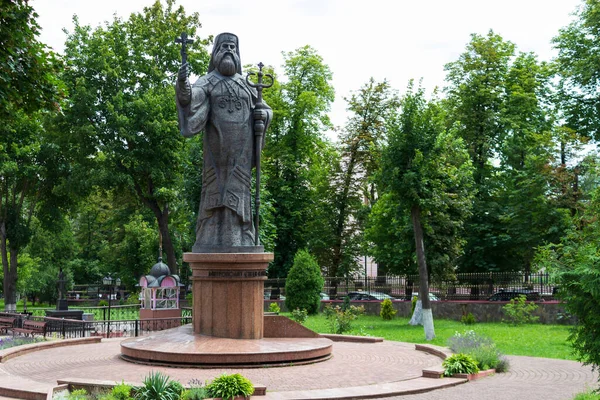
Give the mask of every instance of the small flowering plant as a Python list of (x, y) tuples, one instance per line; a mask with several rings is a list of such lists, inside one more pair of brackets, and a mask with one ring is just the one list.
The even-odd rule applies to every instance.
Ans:
[(33, 343), (41, 341), (43, 341), (43, 339), (39, 338), (35, 338), (21, 337), (17, 338), (9, 337), (0, 337), (0, 350), (16, 346)]

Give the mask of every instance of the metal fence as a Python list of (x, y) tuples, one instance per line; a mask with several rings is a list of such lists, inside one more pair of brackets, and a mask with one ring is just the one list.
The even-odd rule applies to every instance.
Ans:
[[(486, 300), (493, 294), (497, 292), (514, 290), (534, 293), (541, 298), (547, 300), (553, 299), (557, 289), (556, 283), (548, 273), (533, 273), (529, 274), (512, 272), (502, 273), (493, 273), (458, 273), (454, 279), (431, 279), (430, 284), (430, 292), (437, 296), (442, 300)], [(329, 299), (336, 300), (343, 299), (348, 293), (356, 291), (384, 293), (398, 299), (409, 300), (413, 293), (418, 293), (419, 283), (418, 275), (408, 276), (352, 277), (325, 277), (323, 292)], [(285, 279), (267, 279), (265, 283), (265, 299), (275, 299), (285, 296)]]
[[(0, 317), (13, 317), (17, 318), (16, 327), (21, 327), (24, 320), (33, 320), (46, 322), (46, 337), (75, 338), (97, 336), (106, 338), (123, 337), (135, 337), (145, 335), (154, 332), (172, 328), (191, 323), (192, 320), (191, 315), (173, 318), (157, 318), (142, 320), (137, 319), (123, 320), (111, 320), (83, 321), (67, 319), (47, 317), (35, 316), (28, 314), (0, 313)], [(186, 309), (185, 314), (190, 314)]]

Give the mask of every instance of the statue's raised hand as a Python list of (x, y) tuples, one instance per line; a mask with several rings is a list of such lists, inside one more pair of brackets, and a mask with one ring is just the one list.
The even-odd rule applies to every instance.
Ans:
[(187, 81), (189, 74), (189, 65), (186, 61), (186, 63), (183, 63), (180, 68), (178, 74), (178, 79), (180, 82), (184, 82)]

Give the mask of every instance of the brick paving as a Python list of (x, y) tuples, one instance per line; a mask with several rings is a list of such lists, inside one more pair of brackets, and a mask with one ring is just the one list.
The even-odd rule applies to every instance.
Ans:
[[(334, 355), (330, 360), (316, 364), (271, 368), (204, 369), (155, 367), (130, 363), (119, 359), (120, 339), (109, 339), (97, 344), (89, 344), (49, 349), (27, 354), (8, 360), (0, 365), (0, 387), (7, 382), (17, 386), (42, 388), (54, 386), (57, 379), (78, 378), (119, 382), (124, 381), (138, 384), (152, 371), (161, 371), (185, 384), (192, 379), (203, 381), (213, 378), (224, 372), (239, 372), (255, 383), (266, 385), (269, 392), (265, 399), (288, 398), (312, 398), (324, 396), (342, 396), (349, 397), (363, 395), (372, 389), (371, 395), (400, 393), (402, 388), (413, 390), (429, 390), (444, 382), (454, 384), (452, 380), (420, 378), (422, 369), (438, 367), (442, 364), (438, 357), (414, 350), (414, 345), (396, 342), (370, 343), (357, 343), (335, 342)], [(421, 394), (396, 397), (408, 400), (433, 399), (455, 400), (476, 399), (480, 400), (493, 399), (572, 399), (574, 394), (596, 384), (598, 375), (576, 362), (527, 357), (510, 357), (512, 371), (465, 384)]]
[(423, 394), (394, 397), (389, 399), (416, 400), (486, 400), (509, 399), (546, 400), (572, 400), (576, 393), (598, 388), (598, 372), (592, 372), (591, 367), (585, 367), (574, 361), (517, 356), (509, 356), (511, 367), (510, 372), (499, 374), (456, 387), (442, 389)]

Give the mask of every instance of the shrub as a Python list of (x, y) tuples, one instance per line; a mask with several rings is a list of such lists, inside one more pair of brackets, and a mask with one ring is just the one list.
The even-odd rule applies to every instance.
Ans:
[(397, 312), (394, 308), (392, 302), (389, 298), (386, 298), (381, 304), (380, 312), (380, 316), (385, 320), (392, 320), (395, 315)]
[(472, 325), (476, 323), (476, 320), (473, 314), (469, 312), (468, 314), (464, 314), (461, 318), (461, 322), (466, 325)]
[(211, 383), (206, 386), (209, 397), (219, 397), (225, 400), (232, 399), (236, 396), (249, 396), (253, 394), (254, 388), (251, 381), (239, 374), (229, 375), (225, 373), (214, 379)]
[(291, 316), (294, 321), (299, 323), (303, 325), (306, 320), (307, 316), (308, 315), (307, 310), (303, 309), (298, 309), (293, 310)]
[(507, 357), (502, 355), (501, 355), (499, 359), (499, 361), (495, 368), (496, 372), (501, 373), (507, 372), (510, 368), (510, 363)]
[(535, 303), (531, 302), (527, 303), (525, 295), (521, 295), (517, 297), (510, 300), (510, 302), (503, 307), (503, 312), (504, 312), (508, 322), (513, 325), (519, 325), (527, 323), (532, 323), (537, 321), (540, 318), (531, 314), (539, 307)]
[(209, 397), (208, 391), (206, 385), (196, 379), (194, 379), (188, 382), (190, 388), (182, 393), (181, 400), (202, 400)]
[(444, 376), (451, 376), (455, 374), (472, 374), (477, 373), (479, 369), (475, 360), (470, 356), (466, 354), (458, 353), (459, 354), (454, 354), (443, 361), (442, 365), (445, 369)]
[(350, 298), (347, 294), (343, 299), (342, 310), (345, 311), (349, 309), (351, 305), (350, 302)]
[(78, 389), (71, 392), (68, 397), (68, 400), (85, 400), (88, 398), (88, 394), (86, 390), (84, 389)]
[(107, 307), (108, 305), (108, 301), (106, 300), (100, 300), (98, 303), (98, 307)]
[(413, 295), (411, 299), (411, 317), (414, 313), (414, 309), (415, 310), (418, 299), (418, 296), (414, 295)]
[(360, 315), (364, 314), (364, 307), (350, 306), (345, 312), (340, 306), (333, 307), (329, 304), (325, 309), (325, 315), (328, 321), (330, 332), (336, 334), (342, 334), (351, 330), (353, 321), (357, 319)]
[(127, 400), (131, 399), (131, 396), (132, 386), (125, 384), (122, 380), (121, 384), (119, 384), (113, 387), (111, 391), (111, 398), (117, 400)]
[(140, 293), (139, 291), (137, 292), (131, 293), (129, 297), (124, 301), (124, 304), (129, 305), (136, 305), (140, 303)]
[(308, 314), (314, 314), (318, 312), (321, 300), (320, 295), (324, 282), (320, 269), (314, 257), (304, 250), (300, 250), (296, 254), (293, 265), (290, 270), (286, 282), (286, 298), (285, 303), (288, 310), (303, 309), (307, 310)]
[(466, 354), (472, 357), (480, 370), (484, 370), (494, 368), (498, 372), (504, 372), (508, 370), (509, 365), (507, 359), (503, 357), (496, 347), (495, 343), (489, 338), (478, 334), (472, 330), (461, 333), (456, 332), (448, 341), (448, 346), (454, 353)]
[(169, 377), (159, 372), (155, 372), (144, 378), (143, 385), (134, 389), (135, 393), (135, 399), (144, 400), (175, 400), (179, 399), (183, 388), (179, 382), (171, 381)]
[(274, 302), (269, 304), (269, 310), (270, 312), (279, 313), (281, 310), (278, 304)]

